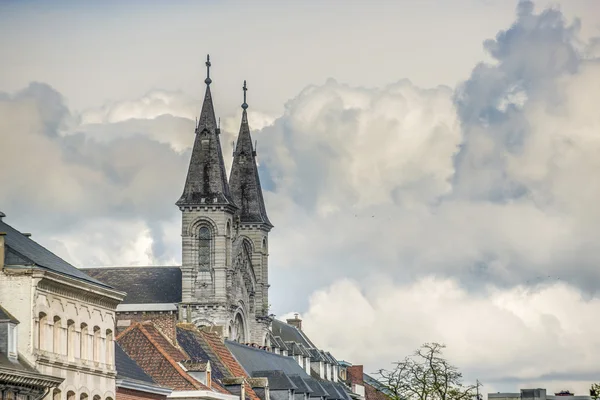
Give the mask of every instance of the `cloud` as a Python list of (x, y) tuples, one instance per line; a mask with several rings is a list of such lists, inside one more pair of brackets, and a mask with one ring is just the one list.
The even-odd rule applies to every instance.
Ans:
[[(407, 285), (397, 285), (385, 279), (371, 279), (367, 284), (350, 280), (342, 280), (311, 295), (309, 311), (303, 314), (303, 329), (319, 345), (352, 362), (365, 364), (365, 372), (372, 373), (381, 368), (392, 368), (391, 362), (399, 360), (410, 354), (424, 342), (435, 341), (448, 344), (445, 355), (466, 374), (466, 378), (473, 381), (477, 378), (484, 383), (486, 393), (492, 388), (499, 390), (516, 390), (515, 384), (546, 387), (550, 390), (570, 389), (585, 394), (594, 375), (600, 373), (595, 356), (600, 349), (600, 327), (593, 323), (600, 309), (600, 299), (583, 299), (580, 291), (569, 285), (554, 283), (535, 289), (525, 286), (517, 286), (507, 291), (486, 284), (485, 293), (475, 294), (464, 290), (456, 280), (427, 277)], [(383, 359), (389, 360), (389, 364), (382, 364)]]
[[(271, 301), (277, 314), (300, 310), (311, 337), (339, 357), (380, 367), (402, 357), (426, 340), (445, 341), (450, 355), (472, 376), (485, 377), (498, 386), (518, 380), (576, 382), (568, 373), (598, 373), (589, 357), (597, 346), (592, 320), (598, 309), (596, 294), (600, 280), (598, 238), (600, 185), (593, 172), (599, 170), (600, 133), (600, 62), (593, 57), (597, 40), (581, 41), (578, 22), (567, 23), (560, 11), (551, 8), (536, 14), (530, 2), (520, 2), (514, 24), (484, 44), (493, 61), (476, 65), (469, 78), (455, 89), (442, 86), (424, 89), (405, 79), (377, 88), (356, 87), (332, 80), (307, 87), (285, 104), (285, 112), (277, 117), (252, 109), (249, 117), (254, 139), (259, 141), (258, 155), (269, 215), (275, 227), (271, 235)], [(113, 102), (79, 115), (70, 111), (59, 93), (47, 85), (35, 84), (13, 95), (0, 95), (0, 131), (3, 136), (0, 203), (12, 224), (29, 232), (78, 265), (171, 264), (180, 261), (179, 211), (173, 204), (182, 190), (199, 102), (178, 92), (154, 90), (139, 98)], [(222, 116), (222, 143), (227, 166), (231, 165), (231, 144), (240, 126), (238, 105)]]

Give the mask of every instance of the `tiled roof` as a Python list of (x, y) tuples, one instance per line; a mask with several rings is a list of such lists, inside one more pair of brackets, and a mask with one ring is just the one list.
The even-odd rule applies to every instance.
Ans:
[(143, 370), (134, 360), (129, 357), (117, 342), (115, 345), (115, 361), (117, 372), (117, 379), (127, 378), (139, 381), (150, 383), (155, 383), (153, 379), (143, 371)]
[(313, 393), (313, 391), (309, 386), (305, 380), (299, 375), (293, 374), (289, 375), (288, 376), (293, 383), (294, 383), (297, 388), (295, 391), (297, 393)]
[(375, 389), (380, 391), (389, 396), (392, 395), (392, 394), (388, 388), (387, 388), (377, 380), (369, 375), (365, 373), (363, 373), (363, 382), (371, 386)]
[(316, 348), (307, 336), (300, 330), (294, 326), (283, 322), (279, 320), (275, 319), (272, 322), (272, 330), (273, 336), (279, 336), (286, 342), (292, 341), (303, 344), (307, 348)]
[(177, 303), (181, 302), (182, 285), (181, 267), (153, 267), (122, 267), (100, 268), (89, 268), (83, 269), (87, 274), (119, 290), (128, 293), (122, 304), (147, 304), (170, 303)]
[(117, 338), (118, 342), (129, 357), (135, 361), (143, 370), (146, 374), (150, 375), (155, 382), (161, 385), (177, 390), (211, 390), (187, 374), (177, 363), (188, 358), (179, 350), (172, 345), (156, 328), (152, 323), (146, 322), (144, 323), (137, 323), (131, 326), (121, 333)]
[(256, 371), (253, 373), (253, 377), (263, 377), (267, 378), (269, 382), (269, 386), (270, 390), (285, 390), (292, 389), (294, 390), (298, 388), (287, 375), (283, 371), (277, 370), (267, 370), (263, 371)]
[(27, 236), (23, 234), (1, 220), (0, 221), (0, 232), (6, 233), (4, 238), (7, 249), (6, 256), (6, 265), (27, 266), (48, 270), (80, 280), (95, 284), (104, 287), (109, 287), (109, 286), (91, 277), (56, 255)]
[(296, 375), (302, 377), (310, 389), (313, 390), (312, 397), (320, 397), (337, 398), (341, 400), (348, 400), (347, 397), (335, 390), (330, 389), (334, 393), (329, 393), (329, 390), (325, 389), (322, 385), (324, 381), (320, 380), (319, 375), (309, 376), (306, 372), (292, 357), (280, 355), (237, 343), (238, 342), (225, 341), (226, 345), (238, 361), (250, 375), (254, 376), (257, 371), (263, 371), (267, 370), (276, 371), (281, 371), (289, 376)]
[[(223, 378), (249, 377), (244, 369), (233, 356), (229, 350), (215, 333), (202, 331), (190, 324), (185, 324), (181, 323), (177, 325), (177, 339), (178, 343), (186, 352), (191, 357), (195, 359), (211, 361), (212, 377), (222, 383)], [(246, 389), (246, 395), (252, 400), (261, 400), (249, 385)]]
[(0, 322), (9, 322), (15, 324), (19, 324), (19, 321), (5, 309), (0, 305)]

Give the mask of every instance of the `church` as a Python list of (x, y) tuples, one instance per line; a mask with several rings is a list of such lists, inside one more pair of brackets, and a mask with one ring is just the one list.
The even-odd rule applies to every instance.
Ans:
[[(128, 293), (127, 299), (120, 309), (124, 312), (174, 313), (179, 321), (185, 321), (198, 326), (217, 326), (224, 328), (224, 336), (232, 340), (267, 345), (270, 324), (268, 290), (268, 234), (273, 227), (266, 212), (247, 115), (246, 82), (243, 88), (244, 97), (242, 117), (229, 180), (225, 168), (220, 137), (220, 128), (217, 123), (211, 90), (210, 60), (207, 56), (206, 89), (202, 106), (195, 130), (195, 139), (183, 192), (176, 204), (181, 213), (182, 267), (97, 268), (84, 270), (87, 274)], [(128, 319), (124, 317), (119, 324), (124, 328)]]
[[(243, 87), (242, 115), (229, 178), (226, 171), (211, 89), (210, 60), (207, 56), (206, 89), (198, 121), (187, 175), (181, 196), (175, 203), (181, 213), (182, 266), (76, 268), (2, 220), (6, 216), (0, 212), (0, 312), (0, 368), (4, 353), (14, 358), (6, 362), (12, 369), (29, 368), (40, 383), (26, 389), (48, 400), (165, 400), (169, 398), (198, 400), (389, 400), (389, 392), (357, 365), (337, 360), (332, 354), (317, 347), (302, 330), (302, 321), (297, 316), (284, 322), (276, 319), (269, 311), (269, 234), (273, 226), (267, 215), (248, 120), (245, 81)], [(0, 379), (0, 391), (9, 393), (11, 400), (26, 388), (15, 387), (12, 381)], [(17, 323), (22, 325), (18, 345), (15, 340)]]

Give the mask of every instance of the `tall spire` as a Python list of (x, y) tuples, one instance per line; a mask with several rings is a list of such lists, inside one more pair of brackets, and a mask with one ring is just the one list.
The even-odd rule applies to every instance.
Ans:
[(176, 204), (180, 207), (205, 204), (226, 204), (233, 205), (226, 174), (219, 136), (220, 131), (216, 121), (210, 86), (212, 82), (210, 75), (211, 64), (209, 54), (205, 64), (207, 69), (206, 90), (201, 112), (195, 131), (196, 135), (183, 194)]
[(238, 207), (238, 214), (242, 223), (257, 223), (266, 225), (270, 228), (273, 226), (268, 219), (262, 193), (256, 160), (256, 152), (252, 145), (252, 140), (248, 123), (247, 114), (248, 105), (246, 101), (246, 96), (247, 88), (246, 81), (244, 81), (243, 91), (244, 95), (244, 101), (241, 107), (243, 110), (241, 124), (234, 155), (230, 180), (230, 184), (232, 196), (235, 203)]

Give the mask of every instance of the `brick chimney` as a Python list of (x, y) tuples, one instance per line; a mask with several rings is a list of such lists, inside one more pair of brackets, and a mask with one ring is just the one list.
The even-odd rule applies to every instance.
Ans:
[(349, 382), (353, 384), (363, 385), (363, 365), (353, 365), (348, 367), (347, 368), (347, 377)]
[(287, 319), (286, 322), (290, 325), (295, 326), (297, 329), (302, 330), (302, 320), (298, 318), (299, 314), (295, 313), (297, 314), (294, 314), (294, 318), (292, 319)]

